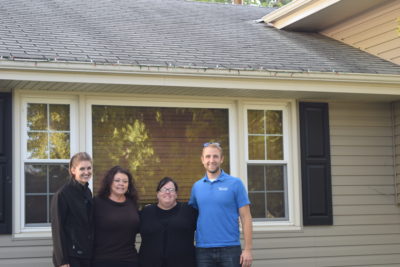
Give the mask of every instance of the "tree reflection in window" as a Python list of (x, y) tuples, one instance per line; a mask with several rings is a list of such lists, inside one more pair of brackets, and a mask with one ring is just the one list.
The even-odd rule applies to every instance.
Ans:
[(61, 104), (43, 104), (29, 103), (27, 107), (27, 133), (28, 137), (27, 144), (27, 158), (32, 159), (70, 159), (70, 136), (69, 105)]
[(54, 194), (69, 178), (68, 167), (68, 163), (70, 156), (70, 105), (66, 104), (28, 103), (26, 117), (26, 137), (27, 135), (26, 148), (27, 152), (24, 165), (25, 179), (25, 225), (45, 226), (50, 224), (50, 205), (51, 199)]
[(170, 176), (177, 180), (179, 187), (179, 198), (186, 201), (189, 197), (191, 185), (205, 174), (200, 159), (203, 142), (216, 141), (221, 143), (224, 149), (225, 159), (223, 167), (229, 173), (229, 140), (228, 109), (180, 108), (146, 107), (106, 106), (94, 105), (92, 108), (94, 173), (95, 171), (94, 190), (97, 191), (101, 178), (110, 167), (117, 164), (129, 169), (133, 173), (140, 195), (141, 204), (156, 202), (156, 194), (155, 189), (158, 182), (163, 176)]
[(282, 110), (247, 110), (248, 149), (248, 162), (247, 166), (248, 190), (251, 203), (251, 211), (254, 219), (266, 220), (278, 220), (283, 218), (287, 218), (287, 187), (286, 183), (287, 179), (286, 168), (286, 164), (281, 162), (284, 160), (283, 133), (283, 114)]

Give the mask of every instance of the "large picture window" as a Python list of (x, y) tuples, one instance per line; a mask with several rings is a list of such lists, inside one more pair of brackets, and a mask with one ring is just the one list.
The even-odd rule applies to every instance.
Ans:
[(25, 226), (48, 226), (50, 223), (50, 205), (51, 199), (54, 194), (67, 180), (69, 176), (68, 171), (68, 164), (71, 153), (71, 104), (67, 103), (42, 103), (28, 100), (24, 105), (24, 134), (25, 138), (23, 150), (24, 152), (24, 182), (23, 186), (25, 196), (24, 201), (25, 205), (24, 220), (23, 221)]
[(248, 189), (250, 201), (252, 202), (251, 209), (252, 215), (255, 220), (288, 220), (287, 181), (287, 162), (285, 152), (284, 115), (284, 109), (270, 109), (247, 109), (247, 169)]
[(176, 180), (179, 186), (178, 201), (187, 201), (190, 196), (192, 185), (204, 175), (205, 171), (200, 159), (204, 142), (219, 142), (224, 150), (224, 162), (222, 167), (227, 173), (241, 178), (247, 188), (251, 204), (251, 211), (256, 229), (264, 230), (279, 229), (298, 229), (300, 224), (299, 199), (300, 186), (298, 172), (296, 115), (295, 102), (262, 101), (250, 100), (234, 102), (215, 99), (210, 102), (179, 101), (168, 102), (164, 99), (144, 98), (140, 101), (133, 97), (107, 99), (101, 96), (56, 95), (49, 97), (37, 94), (26, 94), (18, 93), (16, 99), (16, 124), (15, 159), (22, 164), (16, 164), (15, 175), (21, 179), (15, 179), (14, 194), (16, 213), (14, 223), (15, 235), (28, 236), (32, 233), (39, 234), (50, 230), (50, 205), (53, 194), (69, 179), (68, 166), (70, 156), (79, 151), (86, 151), (92, 155), (94, 167), (93, 178), (89, 184), (95, 196), (104, 175), (112, 166), (119, 165), (131, 171), (138, 189), (140, 206), (156, 202), (156, 185), (162, 177), (169, 176)]
[(183, 201), (188, 200), (193, 183), (204, 175), (204, 169), (200, 160), (203, 142), (217, 141), (224, 147), (225, 157), (223, 168), (229, 173), (229, 118), (228, 109), (198, 108), (147, 107), (92, 105), (92, 143), (94, 163), (94, 192), (98, 190), (100, 181), (106, 171), (114, 165), (120, 165), (128, 169), (133, 173), (140, 196), (140, 205), (156, 202), (156, 186), (159, 180), (165, 176), (169, 176), (176, 180), (179, 186), (179, 199)]

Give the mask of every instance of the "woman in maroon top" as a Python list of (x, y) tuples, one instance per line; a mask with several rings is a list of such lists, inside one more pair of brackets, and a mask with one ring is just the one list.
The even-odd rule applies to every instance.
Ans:
[(138, 267), (138, 255), (135, 246), (135, 239), (139, 229), (139, 218), (137, 204), (138, 196), (137, 191), (134, 185), (133, 178), (129, 171), (118, 166), (115, 166), (108, 171), (103, 180), (100, 190), (94, 200), (94, 219), (95, 229), (94, 252), (93, 267)]

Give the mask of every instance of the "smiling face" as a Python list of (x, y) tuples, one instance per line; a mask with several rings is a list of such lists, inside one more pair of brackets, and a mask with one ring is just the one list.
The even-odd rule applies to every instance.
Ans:
[(160, 189), (157, 193), (158, 203), (161, 208), (165, 209), (169, 209), (175, 206), (176, 202), (177, 194), (176, 189), (173, 183), (174, 182), (168, 182), (162, 187)]
[(92, 163), (89, 161), (79, 161), (81, 162), (77, 162), (75, 166), (72, 166), (70, 170), (75, 180), (84, 185), (85, 184), (92, 178)]
[(113, 181), (111, 185), (110, 191), (110, 195), (117, 196), (121, 196), (125, 194), (127, 192), (129, 184), (129, 179), (127, 175), (123, 173), (116, 173), (114, 176)]
[(217, 147), (209, 146), (208, 147), (204, 147), (203, 152), (201, 158), (202, 163), (207, 172), (207, 174), (212, 176), (218, 173), (219, 173), (220, 167), (223, 162), (223, 157), (221, 152)]

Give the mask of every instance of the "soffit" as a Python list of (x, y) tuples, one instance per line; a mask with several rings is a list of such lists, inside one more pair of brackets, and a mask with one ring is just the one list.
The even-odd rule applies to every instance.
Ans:
[(241, 88), (243, 89), (221, 88), (199, 87), (167, 86), (133, 85), (115, 84), (74, 83), (62, 82), (25, 81), (15, 80), (0, 80), (0, 92), (10, 92), (14, 90), (37, 91), (51, 92), (55, 93), (62, 92), (75, 92), (92, 94), (132, 94), (157, 95), (170, 98), (181, 96), (216, 98), (246, 98), (269, 99), (290, 99), (324, 101), (341, 101), (390, 102), (400, 100), (400, 95), (384, 94), (341, 93), (325, 92), (287, 91), (285, 90), (260, 90)]
[(360, 15), (373, 9), (386, 4), (393, 3), (393, 0), (364, 0), (360, 1), (342, 0), (313, 0), (309, 1), (303, 1), (303, 4), (293, 9), (289, 9), (287, 6), (287, 12), (283, 8), (279, 17), (273, 12), (265, 16), (263, 19), (266, 23), (269, 23), (278, 28), (292, 31), (307, 32), (319, 32), (327, 28), (332, 27), (349, 19)]

